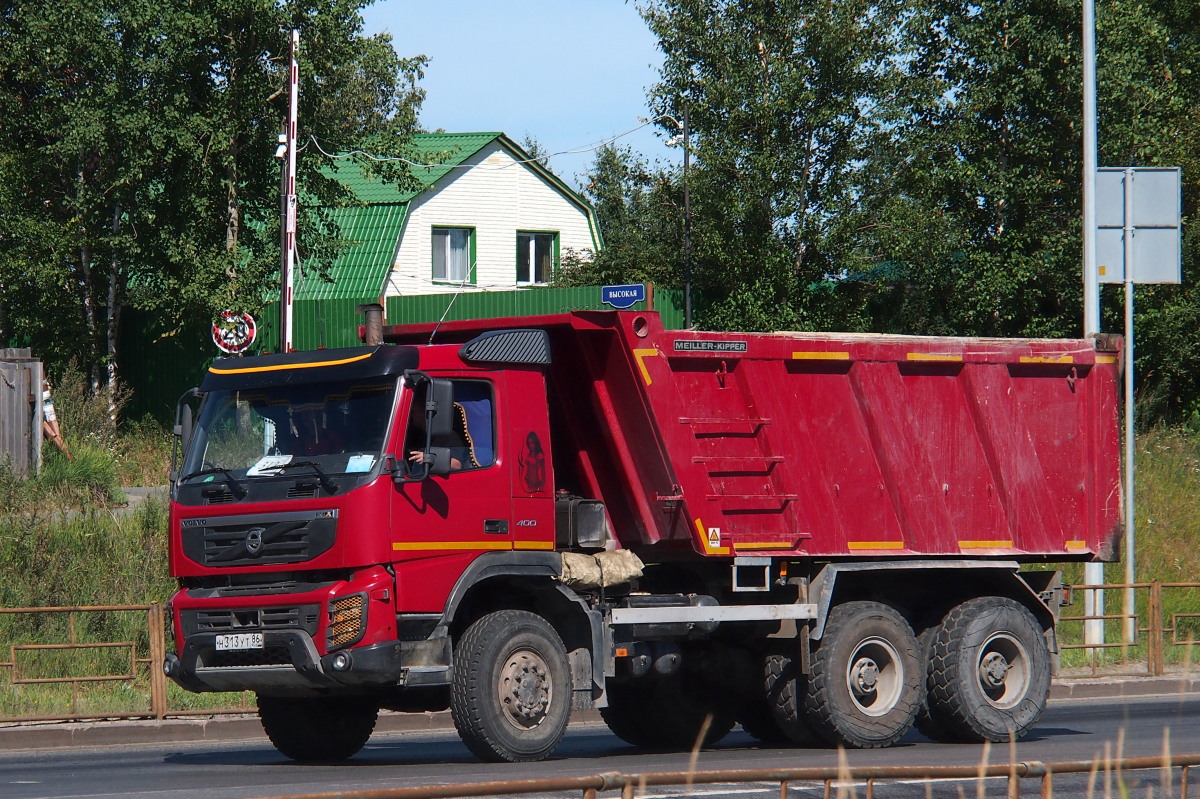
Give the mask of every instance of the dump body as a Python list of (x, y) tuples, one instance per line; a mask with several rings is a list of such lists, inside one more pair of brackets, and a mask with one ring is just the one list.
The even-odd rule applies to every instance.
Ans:
[[(995, 557), (1018, 560), (1115, 559), (1121, 529), (1117, 388), (1120, 354), (1111, 339), (1069, 340), (954, 338), (800, 333), (750, 334), (663, 330), (656, 314), (633, 312), (579, 312), (570, 314), (442, 324), (435, 342), (461, 341), (498, 327), (545, 329), (551, 336), (552, 364), (547, 370), (557, 488), (604, 500), (616, 536), (625, 547), (695, 551), (707, 555), (797, 555), (820, 558)], [(432, 325), (386, 327), (386, 340), (408, 343), (429, 341)]]

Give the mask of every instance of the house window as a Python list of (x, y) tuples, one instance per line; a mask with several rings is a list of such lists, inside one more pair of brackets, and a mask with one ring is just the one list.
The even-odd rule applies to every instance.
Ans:
[(517, 260), (516, 283), (547, 283), (553, 276), (557, 253), (558, 233), (517, 232)]
[(474, 231), (469, 228), (434, 228), (432, 241), (433, 249), (433, 280), (458, 283), (468, 282), (471, 274), (471, 255)]

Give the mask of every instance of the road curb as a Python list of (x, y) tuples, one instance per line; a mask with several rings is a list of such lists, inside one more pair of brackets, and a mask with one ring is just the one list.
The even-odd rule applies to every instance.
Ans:
[(1169, 675), (1160, 677), (1105, 677), (1083, 678), (1057, 681), (1051, 686), (1050, 700), (1075, 699), (1127, 698), (1151, 696), (1174, 696), (1200, 693), (1200, 676), (1180, 675)]
[[(0, 726), (0, 752), (12, 751), (214, 741), (266, 741), (257, 717), (246, 715), (155, 720), (131, 720), (72, 722), (32, 722)], [(1167, 697), (1200, 694), (1200, 676), (1172, 675), (1161, 677), (1111, 677), (1077, 678), (1055, 681), (1050, 690), (1050, 701), (1149, 697), (1154, 696)], [(376, 732), (387, 733), (447, 731), (455, 729), (449, 712), (397, 713), (384, 711), (376, 726)], [(571, 724), (578, 725), (603, 723), (597, 710), (577, 710), (572, 714)]]

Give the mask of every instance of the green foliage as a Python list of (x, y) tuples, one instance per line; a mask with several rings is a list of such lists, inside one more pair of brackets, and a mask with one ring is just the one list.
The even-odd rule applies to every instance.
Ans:
[(52, 381), (52, 397), (63, 436), (72, 447), (83, 445), (99, 450), (112, 450), (118, 443), (118, 421), (121, 410), (129, 400), (130, 391), (117, 381), (99, 390), (93, 390), (89, 384), (86, 377), (76, 364), (72, 364), (61, 375)]
[[(67, 0), (56, 4), (0, 4), (0, 116), (0, 203), (0, 339), (30, 346), (56, 370), (78, 358), (95, 386), (112, 377), (120, 312), (126, 305), (154, 311), (180, 325), (230, 306), (257, 310), (279, 256), (279, 165), (272, 155), (287, 106), (289, 29), (302, 30), (300, 135), (321, 138), (326, 149), (364, 148), (387, 155), (405, 155), (423, 94), (416, 84), (425, 60), (398, 58), (387, 36), (363, 37), (360, 0), (299, 6), (256, 0), (234, 0), (220, 5), (170, 6), (142, 1), (89, 3)], [(300, 235), (307, 267), (320, 272), (344, 245), (335, 224), (317, 212), (302, 216)], [(339, 184), (321, 170), (326, 161), (311, 147), (299, 162), (298, 191), (326, 206), (349, 201)], [(397, 165), (382, 165), (374, 169), (392, 181), (410, 179)]]
[(64, 514), (15, 513), (0, 515), (0, 593), (0, 607), (119, 605), (167, 601), (174, 587), (167, 568), (167, 513), (164, 501), (150, 498), (130, 513), (116, 514), (103, 511), (103, 506), (88, 505), (83, 512)]
[[(48, 442), (43, 442), (43, 466), (37, 485), (44, 498), (52, 495), (55, 506), (79, 507), (98, 502), (107, 505), (120, 505), (126, 501), (118, 486), (155, 486), (165, 484), (170, 458), (171, 434), (150, 417), (119, 424), (120, 415), (131, 394), (119, 381), (94, 391), (80, 370), (73, 366), (52, 382), (52, 394), (61, 431), (75, 460), (71, 461)], [(20, 507), (29, 493), (29, 488), (6, 485), (4, 475), (0, 473), (0, 506)], [(7, 494), (13, 498), (8, 503), (2, 499)]]
[(890, 25), (900, 7), (857, 1), (830, 4), (799, 0), (715, 4), (698, 0), (665, 0), (644, 5), (642, 12), (664, 51), (662, 79), (651, 95), (660, 125), (674, 133), (686, 107), (694, 140), (687, 142), (695, 161), (688, 179), (693, 205), (693, 234), (699, 319), (711, 326), (815, 328), (828, 326), (847, 327), (856, 321), (845, 307), (809, 287), (842, 270), (837, 258), (840, 214), (855, 199), (861, 154), (857, 144), (869, 133), (871, 122), (863, 112), (891, 87), (885, 69), (894, 50)]
[(605, 146), (597, 152), (584, 193), (594, 207), (604, 246), (597, 252), (586, 257), (570, 252), (563, 254), (564, 268), (557, 277), (556, 283), (565, 287), (631, 282), (650, 282), (662, 287), (677, 287), (683, 284), (684, 256), (680, 241), (684, 225), (681, 176), (678, 170), (667, 171), (654, 168), (627, 148)]
[(125, 423), (122, 427), (117, 448), (117, 462), (116, 467), (118, 484), (124, 486), (160, 486), (166, 484), (170, 463), (173, 437), (170, 431), (162, 426), (158, 421), (147, 415), (140, 419)]
[(69, 460), (57, 450), (47, 448), (38, 482), (44, 491), (55, 492), (63, 503), (78, 506), (95, 503), (104, 505), (123, 504), (126, 498), (118, 486), (115, 461), (110, 451), (97, 449), (89, 445), (74, 447), (74, 460)]
[[(736, 3), (695, 0), (648, 0), (639, 7), (665, 55), (659, 83), (649, 93), (656, 123), (668, 137), (681, 137), (684, 109), (689, 119), (691, 223), (697, 322), (710, 328), (863, 330), (940, 335), (1079, 336), (1082, 328), (1081, 212), (1082, 56), (1078, 5), (1070, 0), (1022, 0), (1001, 4), (965, 5), (955, 0), (921, 0), (901, 5), (768, 0)], [(1185, 220), (1193, 217), (1200, 192), (1200, 82), (1193, 66), (1200, 58), (1194, 3), (1183, 0), (1158, 4), (1106, 0), (1097, 7), (1101, 166), (1183, 166)], [(683, 284), (684, 227), (681, 168), (647, 164), (630, 152), (612, 148), (598, 153), (586, 192), (595, 205), (607, 249), (591, 260), (565, 257), (567, 283), (649, 281), (674, 288)], [(1193, 340), (1200, 314), (1200, 233), (1185, 226), (1183, 286), (1139, 286), (1137, 297), (1140, 424), (1200, 419), (1200, 377)], [(1121, 294), (1109, 287), (1104, 294), (1104, 330), (1122, 329)]]

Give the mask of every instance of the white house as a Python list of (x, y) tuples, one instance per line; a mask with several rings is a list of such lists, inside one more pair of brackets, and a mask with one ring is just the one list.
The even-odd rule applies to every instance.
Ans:
[(566, 249), (594, 253), (601, 245), (593, 209), (584, 199), (502, 133), (418, 134), (413, 141), (426, 164), (411, 167), (423, 187), (415, 192), (401, 192), (365, 175), (356, 167), (338, 169), (334, 177), (346, 184), (365, 205), (334, 212), (346, 238), (355, 242), (337, 261), (330, 273), (334, 282), (308, 281), (298, 291), (298, 299), (371, 298), (519, 288), (551, 282)]

